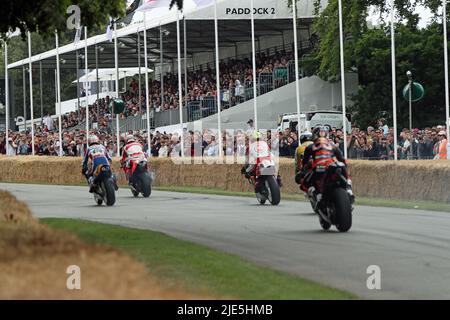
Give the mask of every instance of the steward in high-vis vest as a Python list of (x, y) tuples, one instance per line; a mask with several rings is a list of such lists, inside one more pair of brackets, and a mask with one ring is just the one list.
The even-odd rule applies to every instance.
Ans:
[(440, 159), (447, 159), (448, 149), (447, 151), (447, 146), (448, 142), (445, 131), (440, 131), (438, 134), (439, 139), (437, 153), (438, 151), (437, 158)]

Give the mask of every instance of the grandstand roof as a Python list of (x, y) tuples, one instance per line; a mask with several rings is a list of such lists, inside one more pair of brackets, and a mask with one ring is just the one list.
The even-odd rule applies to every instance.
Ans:
[[(167, 35), (163, 37), (163, 52), (165, 63), (177, 58), (176, 21), (176, 9), (160, 8), (146, 14), (147, 30), (147, 49), (150, 66), (160, 62), (160, 27)], [(190, 7), (185, 12), (187, 39), (187, 57), (195, 53), (214, 51), (214, 28), (212, 12), (212, 7), (194, 8)], [(251, 42), (251, 35), (249, 15), (234, 15), (229, 18), (225, 15), (225, 11), (231, 7), (245, 7), (242, 3), (250, 0), (224, 0), (219, 2), (218, 9), (219, 19), (219, 47), (235, 47), (239, 42)], [(138, 63), (138, 31), (141, 42), (141, 65), (144, 66), (143, 41), (143, 20), (139, 20), (139, 15), (135, 14), (134, 23), (117, 30), (118, 40), (119, 67), (136, 67)], [(275, 7), (285, 6), (284, 12), (267, 18), (263, 15), (255, 15), (255, 37), (270, 36), (282, 36), (284, 32), (292, 30), (292, 21), (289, 17), (289, 9), (286, 9), (286, 0), (258, 0), (257, 4), (263, 6), (265, 1)], [(95, 44), (104, 48), (103, 52), (99, 52), (99, 68), (114, 68), (114, 42), (109, 42), (106, 33), (87, 38), (88, 50), (88, 69), (95, 69)], [(84, 54), (85, 39), (76, 43), (72, 43), (59, 48), (60, 58), (65, 61), (60, 65), (61, 69), (76, 69), (76, 49), (80, 54)], [(32, 56), (33, 67), (38, 68), (37, 62), (42, 61), (43, 69), (56, 69), (56, 49)], [(299, 28), (309, 29), (312, 18), (312, 0), (303, 1), (299, 13)], [(29, 59), (27, 58), (7, 65), (9, 69), (18, 68), (29, 64)], [(183, 45), (183, 21), (180, 21), (182, 45)], [(84, 69), (84, 59), (80, 59), (79, 68)], [(179, 16), (183, 20), (181, 12)]]

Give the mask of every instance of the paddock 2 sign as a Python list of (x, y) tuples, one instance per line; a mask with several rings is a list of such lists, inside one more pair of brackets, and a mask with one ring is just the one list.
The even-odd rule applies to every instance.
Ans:
[[(251, 9), (249, 8), (229, 8), (229, 7), (225, 9), (226, 16), (227, 15), (250, 15), (251, 13)], [(273, 8), (269, 8), (268, 7), (264, 8), (253, 8), (253, 14), (256, 15), (275, 15), (276, 13), (276, 9), (272, 7)]]

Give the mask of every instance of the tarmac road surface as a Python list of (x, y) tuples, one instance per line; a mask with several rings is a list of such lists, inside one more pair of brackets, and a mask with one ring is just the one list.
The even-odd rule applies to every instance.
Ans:
[[(338, 233), (334, 227), (328, 232), (322, 231), (317, 218), (308, 203), (282, 200), (278, 207), (257, 205), (255, 198), (208, 195), (154, 191), (149, 199), (132, 197), (130, 190), (122, 188), (118, 191), (115, 207), (97, 206), (86, 187), (15, 184), (0, 183), (0, 188), (6, 189), (28, 204), (37, 217), (52, 217), (77, 218), (130, 227), (160, 231), (177, 238), (197, 243), (226, 252), (235, 254), (262, 265), (301, 276), (333, 287), (350, 291), (362, 298), (377, 299), (450, 299), (450, 213), (375, 207), (357, 206), (354, 212), (352, 229), (347, 233)], [(381, 273), (381, 290), (371, 290), (367, 289), (367, 268), (372, 265), (379, 265)]]

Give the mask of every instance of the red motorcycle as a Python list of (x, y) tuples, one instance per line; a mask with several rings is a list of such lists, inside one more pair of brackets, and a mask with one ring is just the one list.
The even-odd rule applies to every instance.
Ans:
[(254, 186), (255, 194), (258, 201), (262, 206), (267, 200), (273, 205), (279, 205), (281, 198), (280, 186), (281, 188), (281, 179), (277, 172), (274, 160), (269, 156), (265, 157), (257, 158), (251, 174), (246, 176), (250, 184)]
[(130, 160), (131, 167), (129, 171), (129, 185), (131, 189), (132, 194), (136, 197), (138, 197), (140, 193), (147, 199), (151, 194), (152, 189), (151, 188), (154, 177), (153, 173), (150, 172), (147, 159), (144, 156), (140, 158), (135, 160)]

